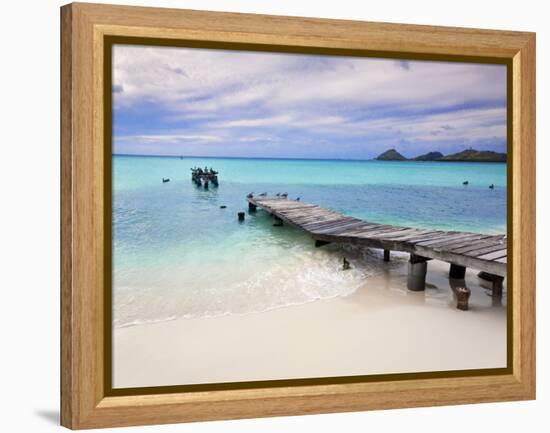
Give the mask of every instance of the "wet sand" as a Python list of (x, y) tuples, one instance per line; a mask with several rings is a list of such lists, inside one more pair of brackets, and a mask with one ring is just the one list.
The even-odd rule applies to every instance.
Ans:
[(448, 264), (431, 260), (428, 265), (427, 288), (424, 292), (411, 292), (406, 289), (407, 271), (406, 261), (367, 279), (362, 287), (349, 296), (323, 300), (257, 313), (206, 318), (179, 319), (155, 324), (148, 324), (115, 329), (113, 333), (113, 383), (115, 388), (321, 377), (506, 367), (506, 289), (502, 300), (494, 300), (473, 271), (468, 270), (466, 277), (467, 286), (471, 289), (470, 311), (458, 311), (448, 279)]

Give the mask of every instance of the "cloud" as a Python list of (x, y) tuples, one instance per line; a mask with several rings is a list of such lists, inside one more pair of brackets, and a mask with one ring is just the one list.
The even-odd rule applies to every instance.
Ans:
[(214, 135), (199, 135), (179, 134), (175, 134), (167, 133), (169, 134), (151, 135), (126, 135), (118, 138), (119, 142), (141, 142), (164, 143), (189, 141), (198, 142), (196, 141), (211, 142), (219, 141), (222, 139), (218, 136)]
[(389, 147), (399, 147), (401, 151), (413, 155), (432, 150), (453, 151), (468, 146), (482, 146), (504, 151), (506, 143), (506, 68), (500, 65), (321, 56), (234, 51), (116, 45), (114, 49), (113, 66), (113, 96), (115, 120), (115, 150), (132, 151), (132, 143), (139, 143), (151, 152), (162, 154), (171, 151), (167, 144), (178, 144), (178, 154), (209, 152), (220, 155), (296, 157), (300, 155), (323, 157), (372, 157)]

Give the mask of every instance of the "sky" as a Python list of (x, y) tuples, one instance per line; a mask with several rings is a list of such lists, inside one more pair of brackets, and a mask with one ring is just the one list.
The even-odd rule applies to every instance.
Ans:
[(502, 65), (309, 55), (127, 45), (114, 45), (113, 53), (113, 153), (121, 154), (286, 158), (371, 159), (393, 147), (408, 158), (432, 151), (448, 154), (471, 148), (506, 152), (506, 67)]

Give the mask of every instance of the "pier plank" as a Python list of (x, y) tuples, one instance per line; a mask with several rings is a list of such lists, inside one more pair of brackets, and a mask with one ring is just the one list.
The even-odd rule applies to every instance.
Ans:
[(467, 254), (471, 256), (478, 257), (483, 255), (501, 250), (502, 250), (503, 246), (502, 244), (496, 244), (498, 245), (494, 245), (480, 249), (473, 250), (468, 252)]
[(507, 251), (506, 249), (502, 249), (497, 251), (483, 255), (476, 257), (480, 259), (490, 260), (494, 260), (502, 258), (507, 256)]
[(501, 237), (493, 237), (477, 242), (475, 242), (467, 246), (461, 247), (454, 247), (452, 251), (459, 253), (469, 253), (476, 250), (493, 246), (499, 246), (506, 245), (506, 238), (502, 239)]

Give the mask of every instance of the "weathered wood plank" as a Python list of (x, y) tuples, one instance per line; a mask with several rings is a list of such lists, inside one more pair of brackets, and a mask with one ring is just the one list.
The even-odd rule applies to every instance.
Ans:
[(388, 232), (377, 236), (377, 237), (382, 238), (386, 238), (394, 240), (401, 238), (406, 235), (410, 236), (414, 234), (418, 235), (418, 229), (410, 228), (402, 228), (394, 232)]
[(366, 231), (371, 229), (380, 227), (380, 225), (371, 223), (367, 223), (365, 222), (363, 226), (352, 227), (344, 229), (339, 235), (346, 236), (353, 236), (358, 233)]
[(382, 225), (381, 226), (370, 228), (363, 230), (355, 235), (358, 237), (373, 237), (373, 238), (380, 234), (391, 232), (396, 230), (396, 226)]
[(471, 237), (473, 235), (470, 233), (460, 233), (456, 234), (450, 234), (441, 238), (442, 239), (419, 242), (414, 243), (420, 246), (434, 246), (439, 245), (456, 240), (462, 240), (465, 238)]
[(481, 239), (485, 238), (485, 236), (476, 235), (472, 235), (470, 236), (466, 236), (463, 238), (457, 240), (453, 240), (436, 244), (432, 244), (431, 246), (436, 249), (441, 249), (450, 250), (454, 247), (458, 245), (463, 245), (468, 242), (474, 242)]
[(315, 233), (340, 233), (347, 229), (354, 228), (364, 227), (365, 223), (359, 220), (355, 220), (342, 224), (338, 224), (335, 226), (319, 228), (312, 230)]
[(422, 239), (427, 240), (428, 236), (428, 235), (433, 236), (433, 235), (440, 234), (442, 232), (431, 230), (419, 230), (417, 234), (411, 235), (404, 235), (399, 237), (393, 238), (393, 240), (408, 241), (412, 241)]
[(470, 245), (462, 247), (457, 247), (453, 248), (453, 252), (464, 254), (478, 249), (485, 248), (497, 245), (506, 245), (506, 241), (496, 237), (490, 239), (484, 240), (477, 242), (475, 242)]
[(314, 223), (308, 223), (304, 225), (309, 231), (315, 231), (316, 229), (320, 229), (333, 227), (356, 221), (350, 218), (339, 216), (341, 217), (334, 217), (328, 220), (320, 222)]
[(507, 251), (506, 249), (502, 249), (497, 251), (483, 255), (476, 257), (476, 258), (484, 260), (492, 261), (507, 256)]
[(477, 257), (490, 253), (498, 251), (503, 249), (503, 245), (501, 244), (496, 244), (498, 245), (494, 245), (487, 247), (475, 250), (469, 251), (466, 255)]

